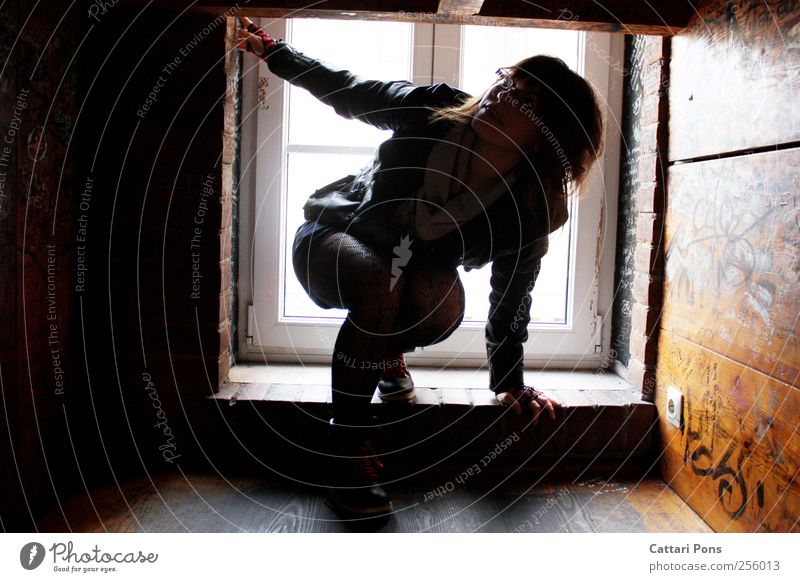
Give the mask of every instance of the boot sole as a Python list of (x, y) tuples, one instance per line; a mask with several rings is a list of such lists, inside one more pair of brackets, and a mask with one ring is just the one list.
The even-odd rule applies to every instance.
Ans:
[[(401, 390), (390, 391), (390, 389), (385, 391), (381, 388), (385, 385), (382, 379), (378, 384), (377, 389), (378, 395), (381, 400), (388, 402), (413, 402), (415, 399), (415, 388), (413, 384), (408, 388)], [(393, 385), (386, 388), (393, 388)]]
[(378, 390), (378, 395), (381, 400), (388, 403), (414, 403), (416, 396), (414, 390), (412, 390), (405, 392), (386, 394), (383, 393)]

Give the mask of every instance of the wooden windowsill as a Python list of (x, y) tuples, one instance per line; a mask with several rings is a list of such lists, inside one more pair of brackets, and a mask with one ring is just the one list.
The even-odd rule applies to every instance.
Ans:
[[(242, 364), (232, 368), (229, 381), (212, 398), (231, 402), (248, 401), (329, 404), (331, 400), (330, 365), (304, 365), (276, 363), (267, 365)], [(589, 371), (526, 371), (526, 382), (551, 395), (567, 407), (594, 406), (624, 406), (641, 402), (641, 395), (632, 389), (627, 382), (610, 371), (601, 374)], [(456, 368), (440, 369), (412, 367), (411, 371), (416, 387), (416, 405), (498, 406), (493, 393), (488, 389), (489, 377), (487, 370), (462, 369)], [(372, 404), (381, 404), (379, 398), (375, 394)]]
[[(654, 452), (655, 407), (610, 370), (600, 374), (589, 371), (560, 371), (526, 372), (525, 380), (563, 404), (555, 419), (546, 418), (534, 426), (530, 414), (516, 415), (501, 407), (488, 387), (488, 371), (471, 369), (436, 370), (412, 365), (410, 370), (415, 382), (415, 404), (385, 403), (373, 394), (370, 414), (380, 428), (375, 445), (394, 452), (400, 463), (443, 462), (456, 466), (482, 458), (511, 435), (520, 437), (514, 452), (503, 453), (503, 464), (531, 467), (547, 463), (570, 467), (608, 464), (614, 467), (648, 467), (652, 465)], [(269, 466), (282, 460), (293, 467), (307, 450), (316, 450), (325, 439), (331, 411), (330, 365), (269, 364), (239, 366), (232, 371), (231, 380), (209, 399), (225, 423), (219, 434), (235, 434), (235, 443), (219, 444), (228, 460), (247, 443), (248, 458), (252, 451), (261, 451)]]

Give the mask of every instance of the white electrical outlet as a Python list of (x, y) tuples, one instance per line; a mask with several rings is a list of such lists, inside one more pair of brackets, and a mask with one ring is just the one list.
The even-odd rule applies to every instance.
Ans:
[(678, 428), (681, 428), (682, 416), (682, 408), (683, 395), (679, 389), (673, 386), (669, 386), (668, 389), (666, 409), (666, 417), (669, 423)]

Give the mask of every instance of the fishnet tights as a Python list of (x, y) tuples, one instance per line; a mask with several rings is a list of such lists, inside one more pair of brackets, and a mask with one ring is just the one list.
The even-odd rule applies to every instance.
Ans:
[(416, 347), (430, 345), (443, 341), (460, 325), (464, 315), (465, 298), (464, 289), (455, 268), (432, 257), (415, 252), (412, 242), (410, 262), (396, 270), (396, 280), (392, 286), (392, 254), (371, 247), (349, 234), (338, 232), (325, 237), (312, 255), (295, 261), (295, 269), (303, 269), (301, 281), (307, 278), (307, 291), (314, 300), (350, 311), (336, 338), (332, 360), (332, 381), (334, 417), (337, 423), (363, 426), (368, 423), (367, 408), (381, 374), (379, 363)]

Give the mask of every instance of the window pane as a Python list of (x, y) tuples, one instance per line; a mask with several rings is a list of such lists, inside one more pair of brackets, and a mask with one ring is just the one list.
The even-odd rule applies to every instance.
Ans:
[[(352, 72), (365, 79), (406, 80), (411, 77), (411, 51), (412, 25), (405, 23), (318, 19), (292, 19), (290, 23), (290, 41), (305, 53)], [(287, 218), (285, 265), (290, 272), (284, 274), (284, 317), (311, 317), (344, 318), (347, 311), (335, 309), (325, 310), (315, 305), (302, 288), (293, 271), (291, 249), (296, 230), (304, 220), (302, 206), (310, 194), (324, 185), (349, 174), (354, 174), (371, 161), (371, 156), (342, 153), (307, 153), (289, 152), (287, 160)], [(289, 146), (332, 146), (344, 148), (351, 146), (375, 148), (392, 134), (388, 131), (381, 131), (364, 123), (339, 117), (331, 107), (323, 104), (306, 91), (290, 86), (288, 114)]]
[(527, 57), (543, 54), (561, 58), (572, 69), (577, 71), (579, 42), (582, 33), (578, 31), (525, 28), (491, 27), (469, 25), (463, 27), (461, 88), (474, 95), (481, 94), (496, 80), (495, 71), (500, 67), (507, 67)]
[[(291, 23), (291, 42), (305, 53), (316, 57), (338, 67), (350, 70), (362, 78), (384, 80), (409, 80), (411, 75), (411, 51), (412, 25), (405, 23), (310, 19), (293, 19)], [(304, 90), (291, 87), (289, 101), (289, 144), (353, 146), (373, 146), (390, 137), (390, 132), (378, 130), (364, 123), (341, 118), (329, 107), (323, 104)]]
[[(566, 306), (568, 279), (569, 224), (550, 235), (550, 249), (543, 259), (540, 274), (532, 293), (532, 302), (530, 312), (532, 323), (562, 324), (566, 322)], [(491, 289), (490, 283), (491, 263), (480, 269), (466, 272), (459, 265), (458, 270), (465, 289), (466, 301), (465, 322), (485, 322), (490, 308), (488, 297)]]
[(344, 318), (348, 312), (338, 309), (323, 309), (314, 304), (303, 289), (294, 272), (291, 253), (294, 236), (298, 227), (305, 221), (302, 208), (311, 193), (325, 185), (350, 173), (355, 173), (372, 159), (369, 155), (337, 154), (288, 153), (287, 174), (288, 186), (286, 212), (285, 265), (288, 271), (283, 275), (285, 296), (284, 317), (315, 317)]
[[(575, 31), (474, 26), (465, 26), (463, 30), (462, 60), (460, 76), (462, 89), (474, 95), (482, 94), (496, 79), (495, 72), (499, 67), (510, 66), (527, 57), (539, 54), (545, 54), (561, 58), (572, 70), (577, 70), (581, 32)], [(570, 220), (568, 224), (550, 237), (550, 248), (543, 260), (540, 274), (532, 294), (531, 323), (565, 323), (568, 289)], [(459, 268), (468, 298), (466, 321), (485, 321), (489, 310), (488, 294), (490, 289), (489, 281), (491, 271), (488, 267), (468, 273)]]

